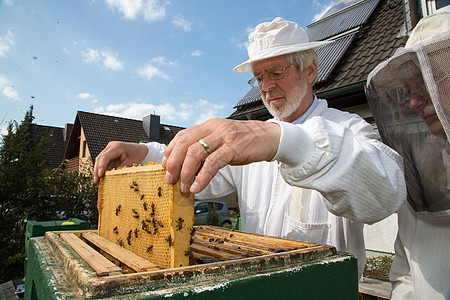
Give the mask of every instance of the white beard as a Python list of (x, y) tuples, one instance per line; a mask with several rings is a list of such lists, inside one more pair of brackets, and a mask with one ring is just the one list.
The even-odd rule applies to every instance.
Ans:
[[(299, 83), (295, 88), (291, 90), (289, 94), (286, 94), (286, 100), (284, 104), (280, 105), (271, 105), (264, 101), (263, 102), (271, 115), (276, 118), (283, 119), (287, 118), (293, 114), (297, 110), (306, 94), (308, 88), (307, 83), (305, 76), (301, 76)], [(266, 98), (271, 98), (270, 92), (266, 92)]]

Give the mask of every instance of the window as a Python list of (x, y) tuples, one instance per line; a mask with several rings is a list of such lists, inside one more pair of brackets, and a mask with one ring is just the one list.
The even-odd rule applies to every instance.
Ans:
[(434, 13), (436, 10), (444, 7), (450, 5), (450, 0), (421, 0), (421, 3), (423, 16), (426, 16)]
[(87, 146), (86, 141), (85, 139), (82, 143), (82, 153), (81, 157), (84, 158), (86, 155), (86, 148)]

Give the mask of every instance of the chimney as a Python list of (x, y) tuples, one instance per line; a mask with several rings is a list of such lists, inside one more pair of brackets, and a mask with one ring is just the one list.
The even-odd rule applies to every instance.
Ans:
[(63, 133), (63, 137), (64, 141), (68, 141), (68, 139), (69, 139), (73, 128), (73, 124), (67, 123), (66, 122), (65, 127)]
[(146, 132), (148, 137), (153, 140), (159, 140), (160, 136), (159, 131), (160, 133), (160, 117), (159, 115), (151, 114), (152, 115), (145, 116), (143, 119), (143, 125), (144, 129)]

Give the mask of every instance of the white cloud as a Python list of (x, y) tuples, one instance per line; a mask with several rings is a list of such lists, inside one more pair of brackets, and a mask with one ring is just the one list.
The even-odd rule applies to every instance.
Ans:
[(6, 57), (7, 52), (11, 49), (9, 48), (14, 45), (13, 34), (9, 29), (4, 36), (0, 36), (0, 57)]
[(6, 135), (8, 132), (8, 125), (4, 125), (0, 124), (0, 139), (2, 139), (4, 135)]
[(82, 60), (89, 63), (97, 63), (102, 62), (105, 67), (114, 70), (119, 70), (124, 68), (122, 63), (117, 57), (117, 53), (113, 53), (110, 49), (107, 48), (103, 50), (98, 50), (89, 48), (85, 48), (87, 49), (81, 52)]
[(161, 116), (162, 122), (171, 125), (178, 125), (184, 123), (198, 124), (210, 118), (214, 118), (219, 116), (219, 110), (223, 109), (225, 105), (219, 105), (203, 99), (199, 99), (198, 102), (189, 104), (182, 102), (176, 105), (169, 103), (159, 105), (155, 105), (142, 102), (127, 102), (105, 106), (99, 106), (93, 110), (97, 113), (141, 120), (145, 116), (149, 114), (155, 113)]
[(185, 19), (181, 14), (177, 14), (172, 21), (172, 25), (173, 24), (177, 27), (185, 31), (191, 31), (192, 27), (192, 23)]
[(81, 93), (79, 94), (75, 97), (82, 99), (88, 99), (93, 97), (94, 96), (88, 93)]
[(248, 41), (244, 42), (240, 42), (236, 39), (235, 38), (231, 38), (230, 41), (233, 44), (239, 49), (247, 49), (248, 45), (249, 47), (249, 43)]
[(101, 57), (99, 51), (94, 49), (88, 48), (86, 50), (81, 52), (82, 57), (84, 62), (96, 62), (100, 61)]
[(177, 64), (177, 61), (170, 61), (165, 58), (166, 57), (160, 56), (152, 59), (152, 62), (154, 62), (160, 65), (168, 65), (173, 66)]
[(5, 97), (15, 100), (20, 100), (20, 98), (17, 92), (11, 84), (9, 79), (5, 76), (4, 75), (0, 75), (0, 90)]
[(200, 50), (197, 49), (190, 53), (190, 56), (195, 57), (202, 56), (204, 53)]
[(171, 78), (163, 71), (157, 68), (151, 64), (150, 63), (138, 69), (138, 71), (137, 71), (140, 76), (148, 80), (150, 80), (154, 78), (154, 77), (158, 77), (166, 80), (171, 81)]
[(168, 1), (163, 1), (161, 4), (161, 1), (157, 0), (148, 0), (150, 1), (145, 1), (142, 13), (143, 13), (144, 19), (148, 22), (150, 22), (164, 19), (166, 15), (166, 6), (171, 3)]
[(317, 9), (320, 9), (320, 12), (315, 15), (312, 20), (312, 23), (317, 21), (334, 5), (335, 1), (333, 1), (326, 3), (320, 3), (319, 1), (315, 0), (313, 2), (314, 7), (315, 6), (319, 8)]
[(171, 3), (167, 1), (153, 0), (106, 0), (106, 3), (109, 5), (110, 9), (116, 9), (123, 14), (126, 19), (133, 20), (141, 16), (148, 22), (164, 19), (166, 15), (166, 6)]
[(199, 124), (209, 119), (218, 117), (218, 115), (219, 111), (225, 107), (224, 105), (216, 104), (207, 100), (203, 99), (199, 99), (198, 103), (196, 107), (197, 111), (199, 111), (195, 114), (198, 116), (195, 121), (195, 124)]
[(107, 49), (103, 51), (102, 50), (103, 64), (106, 65), (104, 66), (113, 70), (118, 70), (123, 69), (123, 66), (116, 56), (118, 55), (116, 54), (111, 52), (111, 50)]
[(13, 87), (9, 86), (2, 88), (2, 93), (7, 97), (15, 100), (19, 100), (20, 99), (18, 95), (18, 94)]

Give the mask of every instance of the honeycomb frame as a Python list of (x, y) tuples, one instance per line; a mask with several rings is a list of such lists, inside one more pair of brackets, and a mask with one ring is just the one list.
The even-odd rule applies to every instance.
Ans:
[(190, 243), (192, 243), (192, 237), (194, 217), (194, 195), (189, 193), (180, 193), (179, 184), (171, 185), (165, 182), (165, 169), (159, 164), (147, 164), (149, 165), (127, 167), (106, 171), (105, 175), (99, 182), (98, 206), (99, 216), (98, 231), (99, 235), (131, 251), (137, 255), (148, 260), (162, 269), (189, 266)]

